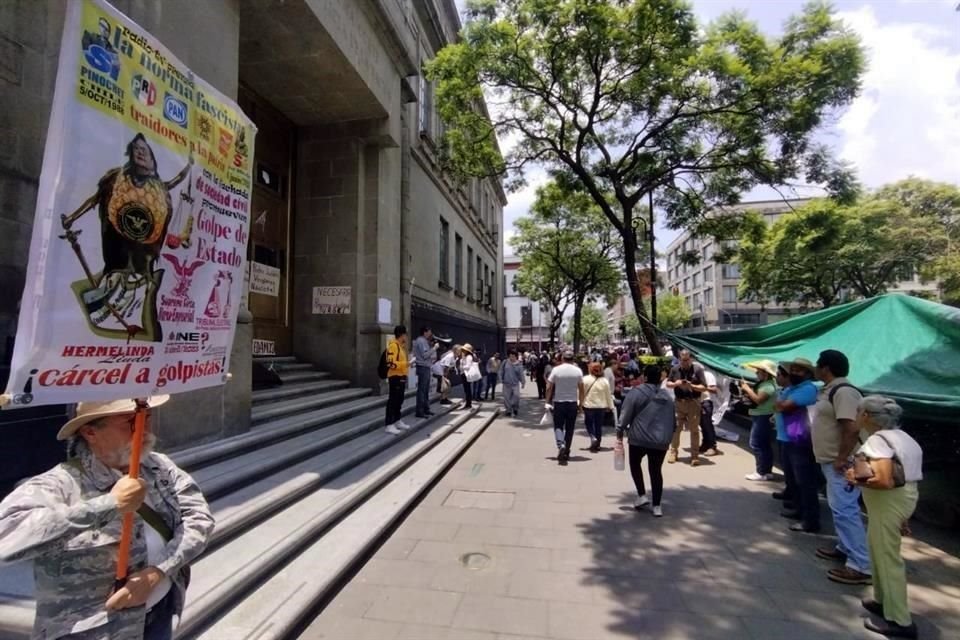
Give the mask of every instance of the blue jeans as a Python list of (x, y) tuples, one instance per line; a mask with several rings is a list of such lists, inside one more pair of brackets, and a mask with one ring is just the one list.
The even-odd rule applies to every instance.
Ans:
[(586, 408), (584, 411), (584, 418), (586, 429), (591, 438), (599, 443), (602, 433), (603, 421), (606, 409), (596, 408)]
[(553, 412), (555, 437), (558, 448), (565, 447), (568, 452), (571, 448), (578, 412), (578, 402), (555, 402)]
[(835, 470), (832, 463), (821, 463), (822, 470), (827, 482), (827, 499), (833, 515), (834, 524), (839, 540), (836, 548), (847, 556), (846, 566), (862, 573), (871, 574), (871, 569), (866, 539), (866, 533), (859, 506), (860, 489), (856, 487), (850, 491), (846, 491), (848, 484), (844, 475)]
[(749, 445), (755, 456), (756, 466), (756, 472), (763, 475), (772, 473), (773, 463), (773, 454), (772, 441), (774, 428), (770, 421), (770, 415), (763, 415), (759, 416), (752, 416), (752, 425), (749, 438)]
[(416, 416), (423, 416), (429, 412), (429, 399), (431, 384), (431, 371), (429, 366), (416, 365), (417, 381), (416, 410)]

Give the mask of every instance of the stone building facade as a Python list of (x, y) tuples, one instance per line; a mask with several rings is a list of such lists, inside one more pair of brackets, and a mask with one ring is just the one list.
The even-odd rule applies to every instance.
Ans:
[(512, 256), (507, 256), (504, 260), (503, 289), (504, 287), (503, 302), (504, 308), (505, 344), (506, 348), (515, 348), (519, 351), (532, 351), (539, 352), (547, 350), (550, 344), (551, 310), (523, 295), (517, 290), (515, 279), (522, 263), (520, 259)]
[[(224, 387), (185, 394), (159, 412), (155, 427), (168, 446), (179, 446), (247, 431), (250, 423), (252, 343), (277, 355), (294, 355), (359, 386), (379, 387), (375, 365), (394, 324), (433, 324), (442, 332), (492, 349), (501, 343), (502, 257), (500, 233), (505, 195), (498, 180), (455, 182), (438, 167), (436, 150), (442, 130), (434, 109), (432, 87), (422, 77), (423, 64), (458, 33), (460, 24), (454, 0), (113, 0), (114, 6), (153, 34), (197, 74), (237, 101), (258, 127), (249, 259), (281, 270), (279, 295), (250, 294), (247, 309), (241, 311), (232, 357), (232, 378)], [(0, 285), (0, 324), (4, 368), (9, 363), (23, 284), (64, 18), (62, 0), (12, 0), (0, 3)], [(68, 407), (0, 413), (0, 426), (18, 438), (17, 450), (49, 438)], [(314, 287), (350, 287), (350, 315), (316, 315), (311, 304)], [(462, 271), (463, 285), (453, 278)]]

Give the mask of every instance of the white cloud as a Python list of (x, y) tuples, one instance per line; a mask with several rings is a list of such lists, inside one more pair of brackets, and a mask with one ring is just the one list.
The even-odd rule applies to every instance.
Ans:
[(911, 175), (960, 183), (960, 165), (957, 154), (960, 149), (960, 53), (953, 52), (945, 46), (957, 37), (955, 31), (915, 22), (893, 22), (881, 24), (871, 6), (865, 5), (857, 10), (838, 13), (839, 17), (859, 33), (868, 52), (868, 69), (863, 78), (863, 93), (839, 120), (838, 129), (843, 134), (838, 146), (840, 156), (856, 165), (864, 184), (873, 187)]
[(508, 241), (516, 234), (513, 225), (517, 218), (527, 214), (535, 199), (537, 189), (548, 181), (548, 176), (544, 170), (539, 168), (529, 170), (526, 175), (527, 183), (524, 188), (508, 195), (508, 203), (504, 209), (504, 254), (509, 256), (514, 253)]

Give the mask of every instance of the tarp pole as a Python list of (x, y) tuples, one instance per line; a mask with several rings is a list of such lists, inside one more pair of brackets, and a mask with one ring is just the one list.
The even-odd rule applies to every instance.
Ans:
[[(134, 512), (127, 512), (123, 517), (117, 560), (114, 588), (116, 592), (126, 584), (131, 540), (133, 534)], [(147, 411), (147, 400), (137, 399), (134, 417), (134, 428), (128, 472), (129, 478), (138, 479), (140, 463)]]

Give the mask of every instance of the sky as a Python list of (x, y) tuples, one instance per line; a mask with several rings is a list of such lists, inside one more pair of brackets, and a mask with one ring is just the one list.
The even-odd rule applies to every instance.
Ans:
[[(859, 34), (867, 51), (868, 67), (863, 79), (861, 95), (820, 136), (839, 157), (853, 164), (863, 185), (872, 189), (911, 175), (960, 185), (960, 21), (959, 0), (833, 0), (838, 16)], [(743, 10), (768, 35), (778, 35), (786, 18), (800, 11), (805, 0), (693, 0), (694, 9), (702, 21), (709, 21), (730, 10)], [(509, 244), (514, 221), (526, 213), (533, 201), (536, 187), (546, 179), (542, 170), (528, 173), (528, 187), (509, 195), (504, 212), (505, 254), (512, 253)], [(679, 232), (657, 227), (657, 249), (663, 251)], [(772, 197), (770, 192), (749, 193), (745, 200)]]

